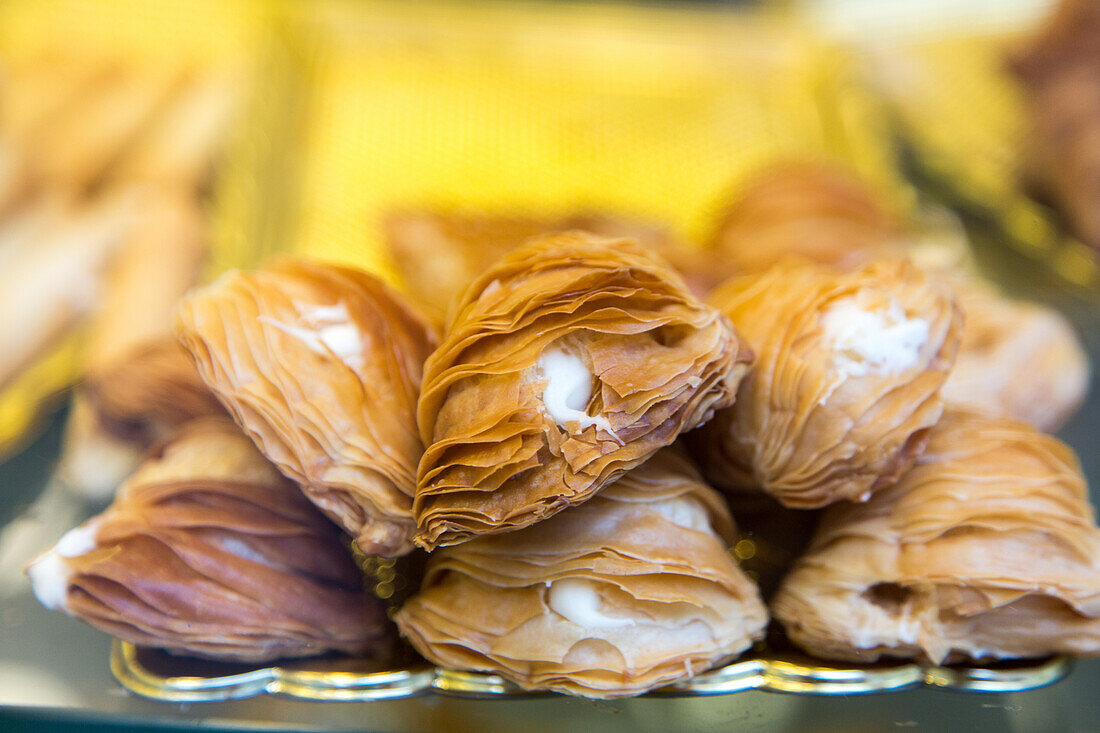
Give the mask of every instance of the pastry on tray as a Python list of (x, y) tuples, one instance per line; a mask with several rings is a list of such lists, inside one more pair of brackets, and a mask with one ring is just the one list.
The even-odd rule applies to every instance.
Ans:
[(558, 218), (525, 216), (477, 215), (425, 210), (403, 210), (391, 213), (384, 222), (385, 233), (392, 253), (411, 296), (431, 314), (442, 320), (450, 304), (459, 296), (466, 286), (502, 257), (534, 237), (550, 233), (579, 229), (610, 238), (630, 238), (645, 246), (666, 254), (681, 247), (665, 230), (654, 225), (608, 215), (581, 213)]
[(191, 293), (180, 304), (175, 332), (194, 359), (201, 376), (259, 447), (285, 474), (299, 482), (307, 497), (352, 535), (361, 550), (368, 554), (399, 555), (412, 550), (414, 475), (423, 449), (414, 419), (423, 363), (435, 343), (435, 333), (427, 323), (376, 277), (348, 267), (285, 259), (255, 272), (229, 272), (212, 284)]
[(735, 404), (688, 438), (708, 480), (724, 489), (751, 493), (763, 490), (790, 508), (815, 509), (840, 499), (861, 501), (898, 478), (922, 451), (928, 429), (938, 421), (943, 409), (941, 390), (953, 363), (962, 333), (962, 318), (950, 289), (905, 262), (882, 262), (845, 274), (801, 260), (787, 259), (762, 274), (732, 279), (718, 289), (710, 300), (730, 318), (756, 355), (756, 364), (742, 386)]
[(720, 496), (704, 484), (684, 456), (668, 448), (601, 491), (594, 499), (518, 532), (479, 538), (432, 553), (422, 590), (405, 604), (395, 618), (400, 630), (425, 657), (442, 667), (498, 673), (524, 687), (602, 698), (627, 696), (685, 679), (740, 654), (762, 635), (768, 618), (756, 588), (725, 550), (733, 540), (733, 524)]
[(472, 282), (460, 300), (443, 341), (426, 363), (417, 419), (426, 449), (420, 464), (414, 510), (418, 525), (417, 542), (427, 549), (462, 542), (477, 535), (518, 530), (592, 497), (597, 491), (733, 401), (752, 356), (723, 314), (697, 300), (667, 263), (631, 241), (602, 239), (586, 233), (570, 232), (535, 240), (509, 255)]
[(126, 641), (183, 654), (223, 660), (252, 662), (313, 655), (332, 650), (362, 655), (388, 647), (387, 622), (380, 602), (362, 591), (362, 578), (339, 532), (254, 446), (228, 418), (205, 418), (188, 423), (161, 445), (123, 486), (109, 509), (63, 536), (56, 545), (27, 566), (27, 572), (38, 600)]
[(784, 580), (771, 608), (793, 642), (810, 653), (826, 658), (870, 662), (884, 655), (925, 659), (933, 662), (1035, 657), (1057, 652), (1085, 655), (1100, 654), (1100, 536), (1076, 456), (1066, 445), (1020, 421), (949, 410), (936, 427), (920, 460), (896, 484), (876, 494), (865, 504), (840, 503), (826, 511), (808, 550)]
[(954, 283), (964, 315), (964, 331), (956, 363), (943, 389), (946, 402), (972, 407), (994, 415), (1010, 416), (1030, 423), (1043, 431), (1053, 432), (1063, 425), (1082, 403), (1088, 390), (1091, 370), (1087, 354), (1067, 319), (1054, 309), (1037, 304), (1005, 298), (988, 285), (971, 281)]

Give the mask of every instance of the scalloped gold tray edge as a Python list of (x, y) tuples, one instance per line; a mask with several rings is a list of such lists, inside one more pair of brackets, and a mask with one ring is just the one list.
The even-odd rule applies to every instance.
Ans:
[[(111, 649), (110, 668), (117, 681), (130, 692), (146, 698), (175, 702), (223, 701), (269, 694), (310, 701), (372, 701), (401, 699), (432, 693), (456, 697), (484, 699), (529, 697), (543, 693), (526, 692), (497, 675), (434, 668), (424, 664), (373, 672), (346, 668), (355, 660), (341, 660), (344, 668), (336, 668), (327, 660), (256, 666), (245, 671), (221, 675), (158, 672), (146, 663), (151, 659), (169, 667), (176, 657), (116, 640)], [(724, 695), (750, 690), (817, 695), (845, 695), (883, 693), (925, 687), (988, 693), (1020, 692), (1050, 685), (1064, 678), (1073, 668), (1073, 660), (1065, 655), (986, 667), (925, 665), (909, 662), (856, 666), (831, 665), (788, 658), (751, 657), (739, 660), (682, 682), (648, 693), (652, 697), (682, 697)]]

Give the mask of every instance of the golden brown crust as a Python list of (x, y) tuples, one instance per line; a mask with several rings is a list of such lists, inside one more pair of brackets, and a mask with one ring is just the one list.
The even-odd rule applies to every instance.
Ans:
[(745, 650), (763, 631), (767, 617), (758, 593), (726, 551), (732, 525), (720, 496), (703, 484), (684, 456), (665, 450), (603, 490), (596, 498), (522, 531), (483, 537), (432, 553), (423, 589), (403, 607), (395, 619), (402, 632), (425, 657), (442, 666), (499, 673), (528, 689), (545, 689), (592, 697), (622, 697), (688, 678)]
[(925, 454), (899, 481), (862, 504), (838, 504), (825, 512), (809, 549), (783, 583), (771, 607), (793, 641), (812, 653), (831, 658), (870, 662), (882, 655), (925, 658), (931, 660), (1031, 657), (1055, 653), (1100, 654), (1100, 536), (1077, 460), (1069, 447), (1021, 422), (951, 409), (934, 429)]
[[(567, 233), (536, 240), (510, 255), (473, 282), (461, 298), (444, 341), (426, 362), (417, 420), (427, 449), (420, 465), (415, 511), (420, 531), (416, 541), (427, 548), (457, 543), (479, 534), (513, 531), (548, 517), (568, 506), (579, 503), (683, 433), (707, 421), (715, 409), (729, 405), (752, 357), (724, 316), (695, 299), (667, 264), (631, 242), (599, 239), (585, 233)], [(561, 357), (580, 370), (578, 403), (571, 417), (555, 416), (549, 396), (556, 368), (549, 361)]]
[(732, 321), (757, 355), (756, 367), (743, 384), (735, 404), (688, 438), (705, 474), (714, 485), (730, 490), (769, 493), (791, 508), (818, 508), (839, 499), (862, 500), (897, 478), (921, 452), (923, 432), (939, 420), (943, 403), (940, 391), (954, 361), (962, 330), (962, 319), (950, 290), (905, 262), (877, 263), (851, 273), (840, 273), (799, 260), (788, 259), (761, 275), (732, 279), (710, 298)]
[(434, 331), (377, 278), (355, 269), (286, 259), (254, 272), (233, 272), (184, 298), (178, 313), (176, 334), (195, 359), (200, 375), (267, 456), (295, 481), (315, 504), (347, 530), (365, 553), (395, 555), (411, 551), (414, 526), (411, 513), (416, 468), (422, 449), (414, 420), (423, 363), (435, 342)]
[(190, 422), (163, 444), (122, 488), (113, 506), (67, 536), (27, 568), (39, 598), (95, 627), (130, 642), (208, 658), (254, 662), (283, 657), (306, 656), (333, 650), (362, 654), (387, 647), (385, 615), (379, 603), (361, 590), (361, 577), (335, 528), (263, 457), (233, 423), (225, 418), (207, 418)]

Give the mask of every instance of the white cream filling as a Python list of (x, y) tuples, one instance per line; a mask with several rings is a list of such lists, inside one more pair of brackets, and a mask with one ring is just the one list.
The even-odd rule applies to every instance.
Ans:
[(918, 363), (921, 349), (929, 337), (929, 323), (922, 319), (909, 319), (900, 304), (892, 298), (886, 310), (867, 311), (852, 298), (838, 300), (821, 318), (827, 342), (834, 351), (834, 364), (843, 378), (869, 374), (892, 375), (913, 367)]
[(708, 515), (705, 508), (694, 498), (686, 496), (680, 496), (649, 504), (648, 506), (679, 526), (688, 529), (699, 531), (710, 531), (711, 527)]
[(535, 378), (547, 380), (542, 396), (543, 405), (550, 416), (560, 426), (565, 427), (569, 423), (576, 423), (581, 430), (591, 426), (596, 426), (618, 440), (608, 420), (602, 416), (590, 416), (585, 412), (592, 396), (594, 376), (579, 356), (567, 352), (557, 345), (550, 345), (543, 350), (535, 365)]
[(259, 316), (259, 320), (270, 325), (299, 340), (316, 353), (323, 355), (332, 355), (352, 368), (361, 367), (363, 360), (363, 339), (356, 325), (352, 321), (344, 303), (339, 303), (332, 306), (297, 306), (300, 314), (307, 327), (296, 326), (278, 321), (266, 316)]
[(27, 574), (32, 586), (32, 590), (35, 596), (42, 605), (53, 610), (64, 610), (66, 606), (67, 596), (71, 572), (67, 564), (54, 548), (42, 555), (28, 567)]
[(62, 557), (68, 558), (80, 556), (95, 549), (95, 537), (98, 530), (98, 522), (90, 521), (70, 530), (63, 535), (54, 547)]
[(37, 559), (28, 567), (27, 572), (35, 596), (45, 607), (56, 610), (64, 610), (67, 605), (67, 597), (72, 571), (64, 559), (82, 555), (94, 549), (97, 526), (96, 522), (89, 522), (67, 532), (53, 547)]
[(585, 628), (601, 628), (635, 626), (634, 619), (606, 616), (601, 610), (602, 603), (595, 582), (581, 578), (565, 578), (548, 584), (548, 604), (551, 609), (570, 622)]

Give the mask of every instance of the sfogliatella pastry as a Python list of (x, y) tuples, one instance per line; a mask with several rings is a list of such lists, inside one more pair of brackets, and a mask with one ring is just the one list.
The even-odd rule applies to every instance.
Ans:
[(385, 219), (384, 226), (389, 245), (410, 294), (426, 311), (442, 320), (451, 304), (471, 282), (502, 257), (534, 237), (550, 233), (579, 229), (614, 238), (629, 238), (662, 253), (679, 248), (670, 235), (660, 227), (617, 217), (595, 214), (577, 214), (560, 218), (541, 218), (521, 216), (467, 215), (443, 212), (407, 210), (394, 212)]
[(372, 275), (346, 267), (286, 259), (254, 272), (229, 272), (214, 283), (190, 294), (180, 304), (175, 332), (194, 359), (201, 376), (268, 458), (295, 481), (315, 504), (350, 533), (366, 554), (397, 555), (411, 551), (414, 526), (411, 510), (417, 463), (423, 450), (414, 419), (423, 363), (436, 341), (433, 330), (400, 297)]
[(771, 606), (794, 643), (821, 657), (867, 662), (884, 655), (944, 661), (1037, 657), (1056, 652), (1084, 655), (1100, 654), (1100, 537), (1077, 460), (1069, 447), (1021, 422), (949, 410), (934, 429), (924, 456), (895, 485), (875, 495), (867, 504), (839, 504), (827, 510), (807, 553), (785, 579)]
[(1056, 310), (1037, 304), (1011, 300), (996, 293), (992, 287), (968, 280), (954, 285), (964, 313), (965, 329), (956, 363), (943, 389), (944, 398), (950, 403), (965, 405), (996, 415), (1010, 416), (1028, 422), (1046, 432), (1054, 432), (1073, 414), (1085, 398), (1090, 380), (1090, 367), (1087, 355), (1068, 321)]
[(628, 240), (608, 240), (573, 231), (535, 240), (508, 256), (473, 282), (462, 296), (443, 342), (426, 363), (417, 419), (426, 449), (420, 464), (414, 509), (418, 524), (417, 542), (427, 549), (461, 542), (480, 534), (506, 532), (525, 527), (593, 496), (598, 490), (731, 403), (752, 356), (723, 315), (693, 297), (677, 274), (665, 262)]
[(514, 533), (484, 537), (432, 553), (423, 588), (396, 615), (397, 626), (421, 654), (442, 667), (499, 673), (525, 688), (604, 698), (628, 696), (684, 679), (740, 654), (762, 635), (768, 617), (756, 589), (726, 551), (734, 527), (720, 496), (704, 485), (685, 457), (668, 449), (622, 477), (585, 504), (565, 510), (547, 521)]
[(733, 279), (719, 288), (710, 300), (728, 315), (758, 357), (732, 408), (719, 413), (711, 423), (688, 438), (710, 483), (726, 489), (752, 493), (762, 490), (791, 508), (817, 508), (841, 499), (861, 501), (898, 478), (922, 451), (928, 429), (938, 421), (943, 409), (941, 390), (954, 361), (962, 333), (962, 319), (951, 290), (905, 262), (883, 262), (849, 273), (840, 273), (804, 261), (788, 259), (761, 275)]
[(121, 359), (91, 372), (80, 387), (78, 399), (74, 399), (67, 426), (60, 471), (66, 483), (89, 499), (108, 499), (120, 484), (138, 465), (144, 452), (156, 441), (166, 438), (175, 428), (197, 417), (224, 413), (221, 404), (200, 378), (190, 355), (172, 338), (167, 336), (135, 347)]
[(726, 212), (709, 247), (713, 268), (721, 267), (729, 275), (763, 272), (790, 254), (838, 269), (852, 269), (876, 260), (900, 255), (901, 225), (880, 205), (878, 196), (853, 174), (838, 166), (812, 160), (794, 160), (773, 164), (752, 178)]
[(388, 645), (385, 614), (379, 602), (362, 591), (361, 576), (335, 527), (257, 451), (249, 439), (228, 418), (206, 418), (188, 423), (152, 455), (121, 489), (111, 508), (65, 535), (26, 569), (36, 595), (45, 606), (60, 610), (121, 639), (178, 653), (216, 659), (252, 662), (313, 655), (332, 650), (358, 654), (382, 650)]

